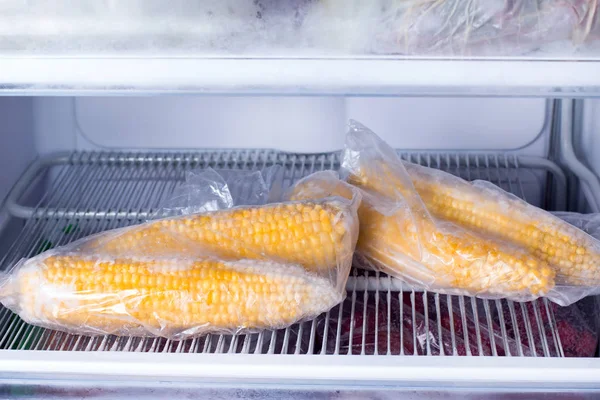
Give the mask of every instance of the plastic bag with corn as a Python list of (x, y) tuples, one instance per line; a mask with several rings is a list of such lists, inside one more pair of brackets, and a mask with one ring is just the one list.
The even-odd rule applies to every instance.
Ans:
[[(361, 227), (356, 254), (380, 270), (401, 278), (417, 287), (447, 293), (469, 294), (487, 298), (505, 298), (522, 301), (544, 296), (561, 305), (569, 305), (586, 296), (600, 293), (600, 241), (587, 233), (597, 234), (598, 217), (573, 213), (551, 214), (528, 203), (488, 182), (480, 181), (469, 182), (447, 173), (400, 160), (396, 153), (372, 132), (352, 121), (343, 157), (343, 168), (347, 181), (361, 189), (363, 200), (359, 213)], [(301, 199), (346, 193), (352, 186), (329, 175), (315, 175), (299, 183), (293, 190), (290, 198)]]
[[(350, 199), (334, 197), (313, 201), (294, 201), (219, 209), (234, 204), (233, 187), (212, 170), (195, 177), (206, 183), (210, 190), (195, 194), (175, 208), (169, 208), (168, 213), (191, 207), (193, 203), (207, 205), (214, 210), (153, 220), (142, 224), (100, 233), (20, 261), (10, 273), (0, 278), (0, 301), (28, 323), (78, 334), (105, 334), (147, 336), (157, 335), (173, 339), (183, 339), (207, 333), (234, 333), (283, 328), (300, 321), (314, 318), (342, 301), (358, 234), (357, 210), (360, 200), (358, 193)], [(254, 188), (250, 177), (238, 181)], [(244, 203), (250, 197), (242, 195), (238, 203)], [(207, 183), (206, 176), (215, 178)]]
[(555, 273), (555, 287), (546, 296), (551, 300), (562, 305), (568, 305), (586, 296), (599, 293), (600, 285), (600, 241), (586, 232), (594, 233), (597, 218), (575, 213), (559, 213), (555, 215), (538, 208), (486, 181), (477, 181), (469, 182), (447, 173), (405, 162), (403, 163), (418, 194), (432, 215), (498, 241), (502, 241), (514, 244), (527, 251), (551, 267)]

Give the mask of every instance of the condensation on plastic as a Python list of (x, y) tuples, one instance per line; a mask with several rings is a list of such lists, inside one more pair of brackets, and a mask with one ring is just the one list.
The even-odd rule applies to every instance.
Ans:
[[(71, 333), (161, 336), (173, 339), (183, 339), (208, 333), (246, 333), (264, 329), (280, 329), (318, 316), (343, 300), (358, 233), (358, 208), (361, 196), (357, 193), (352, 199), (330, 198), (314, 201), (289, 202), (237, 207), (160, 219), (133, 226), (100, 233), (21, 261), (7, 274), (0, 278), (0, 302), (30, 323)], [(205, 179), (216, 172), (191, 175), (191, 186), (206, 184), (209, 189), (205, 197), (199, 191), (181, 201), (181, 193), (176, 194), (176, 202), (190, 210), (189, 198), (201, 204), (220, 207), (230, 205), (233, 197), (223, 177), (212, 181)], [(237, 196), (241, 204), (257, 197)], [(254, 187), (247, 176), (244, 187)], [(264, 175), (252, 175), (261, 181)], [(226, 202), (212, 202), (216, 197)]]

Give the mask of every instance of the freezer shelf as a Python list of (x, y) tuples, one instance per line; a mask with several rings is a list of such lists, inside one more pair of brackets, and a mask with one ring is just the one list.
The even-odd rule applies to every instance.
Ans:
[(600, 92), (600, 79), (597, 72), (600, 61), (600, 29), (598, 3), (592, 0), (523, 0), (509, 3), (504, 0), (386, 1), (306, 0), (237, 0), (189, 2), (133, 1), (128, 2), (63, 0), (54, 2), (9, 0), (0, 4), (0, 58), (2, 62), (0, 94), (177, 92), (208, 93), (374, 95), (448, 95), (597, 96)]
[(287, 329), (246, 335), (213, 335), (182, 341), (174, 341), (161, 338), (145, 338), (105, 336), (93, 337), (66, 334), (27, 325), (4, 309), (1, 316), (0, 350), (97, 351), (159, 353), (245, 354), (291, 354), (353, 355), (416, 356), (426, 355), (447, 356), (502, 356), (561, 357), (565, 356), (552, 304), (542, 300), (522, 305), (501, 301), (486, 301), (454, 296), (387, 290), (366, 291), (348, 290), (348, 297), (341, 305), (312, 321), (295, 325)]
[[(354, 269), (347, 284), (348, 296), (344, 303), (313, 321), (295, 325), (285, 330), (247, 335), (211, 335), (186, 341), (171, 341), (163, 339), (102, 337), (92, 338), (65, 334), (27, 325), (6, 309), (0, 310), (0, 349), (33, 350), (201, 353), (308, 354), (450, 355), (563, 356), (560, 332), (557, 328), (553, 305), (543, 300), (526, 304), (419, 293), (407, 289), (397, 280), (378, 273), (368, 273)], [(18, 260), (96, 232), (141, 222), (153, 214), (183, 180), (185, 172), (195, 168), (238, 169), (256, 170), (276, 163), (285, 166), (283, 185), (287, 187), (300, 178), (318, 170), (340, 168), (339, 153), (315, 154), (293, 154), (267, 150), (215, 150), (192, 153), (130, 153), (76, 153), (42, 159), (32, 166), (17, 184), (7, 199), (6, 208), (13, 218), (23, 219), (25, 224), (0, 264), (0, 270), (7, 270)], [(403, 158), (420, 164), (442, 169), (468, 179), (487, 179), (538, 206), (564, 208), (565, 176), (557, 166), (546, 159), (495, 153), (400, 153)], [(36, 187), (43, 193), (37, 203), (27, 202), (27, 192)], [(548, 184), (551, 176), (553, 191)]]
[(322, 57), (310, 56), (294, 58), (268, 57), (232, 57), (200, 58), (191, 56), (171, 57), (159, 54), (153, 57), (135, 56), (120, 57), (46, 56), (24, 57), (0, 55), (2, 68), (0, 95), (18, 95), (161, 94), (177, 93), (204, 94), (240, 94), (249, 95), (264, 94), (298, 96), (307, 95), (339, 95), (390, 96), (407, 95), (430, 96), (511, 96), (581, 98), (600, 96), (600, 60), (586, 59), (578, 61), (527, 58), (448, 59), (387, 56), (367, 57)]

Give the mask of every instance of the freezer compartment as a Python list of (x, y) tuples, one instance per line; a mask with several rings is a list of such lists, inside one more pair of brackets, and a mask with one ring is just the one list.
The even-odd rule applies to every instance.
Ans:
[(0, 3), (0, 56), (3, 65), (0, 94), (72, 94), (193, 93), (321, 95), (455, 95), (465, 96), (484, 95), (590, 97), (600, 94), (600, 79), (597, 73), (600, 56), (599, 6), (595, 0), (445, 0), (441, 1), (395, 0), (360, 1), (330, 0), (237, 0), (189, 2), (183, 1), (82, 1), (62, 0), (49, 3), (42, 1), (11, 0)]
[[(348, 297), (341, 305), (312, 321), (296, 325), (284, 330), (248, 335), (212, 335), (185, 341), (171, 341), (159, 338), (105, 337), (86, 337), (61, 333), (28, 325), (6, 309), (0, 310), (0, 349), (30, 350), (281, 354), (477, 355), (494, 356), (585, 356), (563, 345), (562, 340), (572, 341), (556, 316), (557, 308), (545, 300), (524, 304), (501, 301), (485, 301), (462, 297), (415, 292), (396, 279), (381, 274), (354, 269), (347, 284)], [(276, 164), (284, 166), (284, 188), (314, 171), (340, 168), (339, 153), (297, 154), (266, 150), (207, 150), (190, 153), (96, 153), (80, 152), (51, 156), (39, 160), (30, 167), (8, 196), (5, 209), (11, 217), (3, 232), (3, 239), (12, 243), (2, 259), (1, 270), (8, 270), (19, 260), (97, 232), (138, 223), (150, 218), (177, 187), (183, 183), (185, 172), (196, 168), (237, 169), (253, 170)], [(536, 205), (549, 209), (565, 210), (566, 178), (560, 167), (546, 159), (506, 153), (442, 152), (400, 152), (404, 159), (450, 172), (469, 180), (480, 179), (488, 180)], [(596, 347), (596, 337), (594, 332), (586, 354), (593, 355)]]
[(137, 0), (124, 3), (116, 1), (79, 1), (63, 0), (55, 2), (13, 0), (4, 2), (0, 7), (3, 23), (0, 29), (0, 48), (2, 54), (41, 55), (198, 56), (319, 57), (381, 55), (460, 57), (485, 56), (521, 56), (573, 58), (598, 57), (598, 3), (591, 0), (491, 0), (400, 1), (396, 0), (359, 1), (335, 0), (237, 0), (189, 2), (183, 1), (162, 2)]

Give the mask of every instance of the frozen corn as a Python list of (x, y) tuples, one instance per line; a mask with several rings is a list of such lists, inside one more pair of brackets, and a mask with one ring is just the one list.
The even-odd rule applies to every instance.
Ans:
[(431, 290), (458, 289), (470, 294), (519, 299), (529, 299), (547, 294), (554, 285), (554, 271), (541, 261), (521, 249), (472, 234), (445, 222), (420, 221), (418, 228), (410, 216), (402, 212), (389, 216), (383, 214), (372, 208), (360, 213), (366, 222), (362, 225), (364, 234), (360, 236), (360, 244), (359, 251), (375, 264), (381, 266), (383, 271), (393, 275), (398, 273), (408, 281), (424, 284)]
[(348, 202), (333, 199), (326, 200), (267, 204), (263, 206), (241, 207), (160, 220), (101, 234), (80, 246), (82, 250), (119, 256), (126, 256), (130, 254), (163, 255), (203, 255), (210, 254), (221, 258), (234, 259), (244, 258), (262, 260), (275, 260), (279, 262), (297, 264), (313, 271), (329, 271), (351, 262), (358, 231), (356, 207)]
[(528, 249), (539, 258), (549, 263), (557, 271), (557, 283), (573, 285), (600, 285), (600, 242), (582, 231), (543, 210), (539, 209), (487, 182), (470, 183), (444, 172), (408, 163), (404, 164), (418, 193), (427, 207), (434, 215), (498, 239), (508, 241)]
[(319, 277), (297, 265), (253, 260), (224, 261), (213, 259), (185, 259), (115, 258), (93, 255), (63, 254), (50, 251), (21, 263), (9, 277), (0, 281), (0, 301), (7, 307), (17, 313), (28, 323), (79, 334), (108, 334), (141, 336), (158, 335), (174, 339), (183, 339), (196, 335), (215, 332), (226, 333), (283, 328), (303, 319), (315, 317), (343, 300), (343, 293), (335, 288), (329, 280)]
[[(384, 167), (378, 160), (368, 160), (360, 171), (360, 176), (352, 175), (351, 180), (364, 190), (365, 194), (359, 210), (360, 230), (356, 253), (364, 257), (381, 270), (423, 288), (454, 293), (484, 295), (490, 297), (507, 297), (515, 299), (531, 299), (548, 293), (554, 285), (554, 271), (542, 261), (521, 249), (468, 232), (453, 224), (435, 220), (418, 203), (403, 200), (410, 194), (410, 180), (407, 187), (402, 186), (399, 173), (382, 175), (374, 173)], [(335, 195), (346, 197), (351, 193), (348, 184), (339, 180), (331, 171), (315, 174), (301, 181), (293, 189), (289, 197), (295, 200)], [(392, 172), (392, 165), (385, 165), (385, 169)]]

